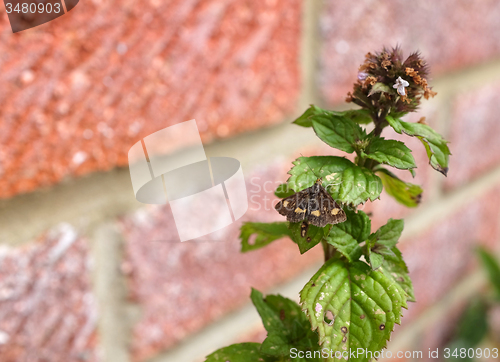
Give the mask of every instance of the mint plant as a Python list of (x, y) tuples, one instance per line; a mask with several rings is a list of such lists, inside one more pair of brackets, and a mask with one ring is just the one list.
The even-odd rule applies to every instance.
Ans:
[(278, 239), (287, 237), (297, 244), (302, 254), (321, 243), (326, 261), (300, 292), (300, 305), (280, 295), (269, 295), (265, 297), (257, 290), (252, 290), (251, 299), (261, 317), (268, 334), (263, 343), (242, 343), (220, 349), (207, 357), (206, 362), (309, 361), (369, 361), (386, 346), (395, 325), (401, 323), (402, 309), (415, 298), (407, 267), (397, 246), (404, 224), (403, 220), (389, 219), (385, 225), (372, 233), (370, 216), (357, 208), (362, 204), (379, 199), (383, 188), (400, 203), (408, 207), (416, 207), (421, 200), (422, 188), (399, 178), (389, 168), (409, 170), (409, 175), (415, 175), (416, 164), (411, 150), (402, 142), (381, 137), (384, 128), (391, 127), (398, 133), (417, 138), (422, 142), (432, 167), (446, 176), (450, 152), (446, 141), (422, 120), (417, 123), (405, 122), (400, 118), (418, 108), (422, 97), (427, 99), (436, 95), (428, 85), (428, 66), (417, 52), (403, 60), (401, 49), (397, 47), (374, 54), (369, 53), (359, 69), (358, 78), (346, 100), (355, 104), (360, 108), (341, 112), (326, 110), (313, 105), (292, 123), (305, 128), (312, 128), (320, 140), (332, 147), (355, 156), (353, 162), (344, 157), (330, 156), (300, 157), (294, 161), (287, 182), (279, 186), (275, 193), (276, 197), (283, 198), (309, 188), (320, 178), (323, 186), (337, 203), (342, 205), (347, 217), (345, 222), (323, 227), (308, 225), (305, 236), (302, 222), (246, 223), (241, 228), (242, 251), (246, 252), (261, 248)]

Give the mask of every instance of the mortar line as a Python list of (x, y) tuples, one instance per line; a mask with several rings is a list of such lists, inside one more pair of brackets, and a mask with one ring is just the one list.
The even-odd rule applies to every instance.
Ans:
[[(65, 182), (61, 182), (48, 190), (40, 189), (31, 193), (16, 196), (10, 199), (0, 200), (0, 244), (9, 245), (22, 245), (63, 221), (71, 223), (78, 229), (84, 229), (89, 223), (108, 220), (134, 211), (143, 206), (133, 195), (128, 168), (116, 168), (106, 172), (97, 172)], [(286, 157), (294, 152), (298, 143), (305, 147), (318, 143), (313, 131), (308, 133), (299, 127), (293, 128), (287, 121), (276, 126), (235, 136), (227, 140), (207, 145), (206, 152), (212, 156), (226, 156), (231, 155), (241, 161), (243, 169), (266, 163), (270, 155)], [(433, 84), (436, 85), (451, 81), (456, 87), (459, 82), (462, 87), (471, 87), (471, 83), (478, 85), (495, 80), (495, 71), (500, 74), (500, 62), (496, 62), (474, 67), (464, 71), (465, 75), (455, 74), (447, 75), (437, 79)], [(457, 91), (459, 89), (446, 86), (447, 90), (440, 88), (440, 92)], [(303, 103), (309, 98), (304, 94), (301, 99)], [(341, 109), (341, 106), (333, 108)]]
[(500, 184), (500, 165), (477, 180), (472, 181), (466, 185), (445, 194), (442, 197), (435, 200), (405, 219), (405, 228), (403, 232), (403, 241), (409, 235), (415, 236), (419, 235), (429, 227), (438, 223), (442, 220), (448, 217), (459, 210), (469, 202), (487, 193)]
[(499, 80), (500, 80), (500, 61), (497, 59), (495, 60), (479, 64), (453, 71), (449, 73), (438, 76), (435, 80), (431, 80), (431, 84), (436, 90), (442, 94), (451, 95), (455, 95), (465, 91), (470, 91), (475, 88), (489, 84), (493, 84)]
[(124, 240), (115, 223), (106, 222), (89, 229), (91, 252), (93, 261), (92, 280), (92, 291), (96, 298), (100, 317), (98, 321), (98, 345), (103, 361), (124, 362), (130, 362), (129, 347), (132, 336), (132, 330), (133, 322), (127, 311), (127, 288), (125, 278), (120, 270), (123, 257)]
[(317, 85), (317, 79), (321, 47), (321, 41), (319, 29), (319, 19), (324, 5), (322, 1), (303, 1), (302, 8), (300, 48), (300, 58), (299, 62), (301, 78), (301, 92), (297, 106), (300, 114), (311, 104), (318, 104), (322, 103), (321, 98), (320, 91)]

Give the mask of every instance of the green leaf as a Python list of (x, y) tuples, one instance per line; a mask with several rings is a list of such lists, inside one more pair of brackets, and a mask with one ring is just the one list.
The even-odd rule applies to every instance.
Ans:
[(321, 108), (314, 105), (310, 105), (310, 107), (299, 117), (295, 121), (291, 122), (303, 127), (312, 127), (312, 121), (315, 116), (321, 115), (345, 117), (354, 122), (360, 124), (367, 124), (372, 122), (371, 114), (369, 110), (365, 109), (359, 109), (343, 111), (336, 111), (326, 110)]
[(351, 204), (355, 206), (364, 203), (368, 200), (373, 201), (379, 197), (382, 190), (382, 184), (381, 179), (370, 170), (366, 168), (357, 166), (347, 168), (341, 175), (341, 182), (338, 193), (338, 199), (345, 203)]
[(369, 262), (373, 270), (379, 269), (382, 265), (386, 257), (395, 257), (394, 252), (388, 247), (384, 245), (376, 243), (377, 244), (373, 245), (369, 241), (366, 246), (366, 250)]
[[(258, 249), (265, 246), (278, 239), (285, 237), (291, 237), (291, 233), (286, 222), (264, 223), (247, 222), (242, 225), (241, 230), (240, 237), (242, 241), (242, 247), (241, 251), (245, 252)], [(257, 234), (257, 235), (253, 244), (248, 243), (252, 234)]]
[(401, 142), (394, 140), (386, 140), (383, 138), (375, 138), (370, 144), (365, 152), (362, 153), (362, 156), (399, 169), (411, 169), (416, 167), (415, 161), (411, 153), (412, 151)]
[(295, 194), (295, 192), (292, 188), (291, 189), (287, 183), (282, 183), (284, 184), (279, 185), (275, 192), (275, 194), (277, 197), (282, 199)]
[(393, 90), (387, 85), (383, 83), (379, 82), (374, 84), (369, 92), (368, 97), (376, 93), (384, 92), (385, 93), (393, 93)]
[(340, 252), (351, 262), (358, 260), (362, 253), (362, 250), (359, 243), (367, 239), (370, 234), (371, 226), (371, 222), (368, 216), (362, 211), (356, 212), (347, 208), (343, 211), (346, 213), (347, 219), (345, 222), (333, 225), (330, 231), (325, 238), (329, 244), (333, 245)]
[(302, 227), (301, 229), (302, 222), (298, 223), (290, 223), (289, 228), (291, 233), (291, 237), (294, 242), (299, 246), (300, 253), (302, 254), (309, 250), (313, 247), (317, 245), (322, 239), (324, 235), (327, 235), (331, 225), (328, 225), (323, 228), (319, 227), (309, 224), (307, 232), (303, 238), (301, 235)]
[[(406, 295), (399, 285), (380, 271), (373, 271), (363, 262), (356, 262), (348, 264), (338, 260), (329, 259), (318, 271), (305, 286), (300, 294), (302, 309), (307, 313), (313, 329), (318, 331), (320, 344), (324, 347), (341, 353), (345, 351), (350, 352), (362, 348), (373, 352), (378, 351), (385, 347), (395, 324), (399, 324), (402, 315), (401, 308), (406, 306)], [(350, 362), (357, 361), (370, 361), (364, 354), (349, 359)]]
[(416, 301), (415, 297), (412, 283), (410, 278), (408, 274), (408, 269), (404, 261), (401, 253), (397, 247), (394, 247), (391, 249), (393, 256), (389, 255), (384, 256), (384, 262), (382, 266), (382, 271), (389, 277), (393, 278), (407, 294), (407, 300), (412, 302)]
[(293, 162), (294, 166), (288, 173), (291, 175), (287, 182), (292, 189), (300, 191), (305, 189), (313, 185), (319, 176), (323, 179), (323, 185), (333, 198), (343, 203), (348, 203), (356, 206), (369, 200), (373, 201), (379, 197), (382, 190), (382, 180), (370, 170), (366, 168), (357, 166), (350, 161), (342, 157), (330, 156), (314, 156), (312, 157), (301, 157)]
[(370, 111), (366, 109), (357, 109), (355, 110), (348, 110), (343, 112), (339, 112), (341, 115), (347, 118), (356, 123), (361, 124), (368, 124), (372, 122), (373, 122)]
[(296, 124), (303, 127), (312, 127), (312, 117), (315, 116), (323, 114), (330, 113), (330, 112), (314, 105), (310, 105), (310, 107), (299, 117), (294, 121), (292, 123)]
[(273, 356), (289, 356), (292, 348), (304, 351), (308, 350), (313, 351), (318, 349), (318, 337), (316, 333), (311, 330), (309, 321), (299, 305), (293, 301), (280, 295), (269, 295), (264, 298), (261, 292), (252, 288), (251, 299), (261, 317), (264, 326), (268, 334), (266, 340), (262, 343), (261, 352)]
[(397, 243), (400, 237), (404, 227), (404, 220), (397, 220), (389, 219), (388, 223), (381, 227), (374, 233), (369, 236), (366, 245), (366, 253), (372, 269), (375, 270), (381, 267), (386, 257), (396, 257), (392, 249)]
[[(469, 361), (471, 362), (475, 360), (466, 355), (464, 357), (460, 355), (460, 350), (464, 348), (466, 352), (471, 348), (473, 349), (481, 344), (484, 338), (487, 336), (489, 327), (488, 322), (488, 313), (487, 306), (482, 299), (474, 299), (467, 308), (461, 317), (460, 317), (454, 340), (446, 346), (452, 351), (449, 360), (462, 362)], [(454, 352), (456, 348), (458, 352), (458, 356)]]
[[(306, 347), (304, 344), (290, 343), (285, 340), (279, 334), (271, 333), (267, 337), (262, 344), (261, 351), (262, 354), (268, 354), (266, 361), (267, 362), (324, 362), (321, 358), (321, 353), (318, 349), (318, 340), (316, 334), (316, 350), (311, 347)], [(295, 357), (292, 353), (296, 353)]]
[(486, 304), (481, 299), (474, 299), (465, 311), (459, 321), (457, 333), (457, 338), (461, 340), (466, 341), (472, 346), (474, 347), (478, 345), (488, 333), (488, 309)]
[(230, 346), (222, 348), (218, 350), (207, 356), (205, 362), (225, 362), (229, 361), (240, 362), (269, 362), (276, 361), (269, 357), (261, 355), (260, 350), (261, 345), (258, 343), (241, 343), (239, 344), (234, 344)]
[(330, 185), (334, 182), (339, 182), (337, 179), (338, 174), (349, 168), (355, 166), (352, 162), (343, 157), (331, 156), (314, 156), (310, 157), (300, 157), (293, 162), (294, 167), (287, 173), (291, 175), (287, 181), (289, 187), (297, 191), (301, 191), (313, 185), (319, 177), (323, 178), (323, 187)]
[(332, 226), (335, 228), (342, 230), (351, 236), (359, 242), (362, 242), (366, 240), (370, 234), (371, 228), (371, 221), (369, 217), (364, 212), (360, 210), (357, 212), (353, 211), (348, 208), (345, 208), (344, 211), (346, 213), (347, 219), (345, 222), (338, 224)]
[(432, 167), (446, 176), (448, 171), (448, 164), (449, 156), (451, 153), (447, 145), (448, 142), (442, 138), (442, 136), (427, 125), (419, 123), (414, 123), (406, 122), (387, 115), (386, 120), (397, 133), (404, 133), (410, 136), (417, 137), (423, 144), (429, 158), (429, 162)]
[(358, 261), (362, 253), (361, 247), (359, 246), (358, 241), (349, 234), (334, 225), (326, 238), (327, 242), (332, 245), (341, 253), (346, 257), (349, 262)]
[(375, 270), (379, 269), (382, 265), (384, 261), (384, 256), (381, 255), (372, 251), (369, 248), (369, 258), (370, 264), (372, 269)]
[(386, 120), (389, 124), (397, 133), (401, 134), (403, 130), (403, 125), (400, 123), (403, 122), (399, 119), (388, 115), (386, 116)]
[(372, 251), (381, 255), (385, 257), (394, 257), (396, 256), (392, 249), (385, 245), (379, 244), (377, 243), (372, 249)]
[(416, 207), (420, 203), (421, 197), (423, 190), (420, 186), (402, 181), (396, 175), (385, 169), (381, 168), (377, 170), (377, 174), (381, 179), (385, 190), (388, 194), (396, 199), (400, 203), (408, 207)]
[(394, 247), (397, 243), (399, 239), (404, 228), (404, 220), (400, 219), (393, 220), (395, 219), (390, 218), (386, 224), (382, 226), (373, 234), (369, 238), (372, 242), (372, 246), (375, 242), (386, 246), (390, 248)]
[(500, 300), (500, 266), (498, 262), (492, 253), (491, 253), (483, 247), (478, 247), (477, 252), (480, 258), (481, 258), (482, 264), (496, 293), (497, 296)]
[(356, 123), (346, 117), (331, 114), (314, 116), (312, 120), (313, 127), (318, 137), (328, 145), (348, 153), (351, 153), (355, 151), (355, 146), (356, 142), (363, 139), (366, 135), (363, 129)]
[[(280, 310), (285, 307), (283, 314), (287, 313), (291, 316), (301, 317), (299, 312), (298, 314), (297, 310), (300, 312), (300, 308), (292, 301), (281, 296), (275, 296), (269, 295), (264, 300), (262, 293), (252, 287), (251, 295), (251, 299), (261, 318), (264, 326), (267, 332), (279, 332), (283, 331), (286, 332), (286, 327), (280, 315)], [(275, 307), (279, 304), (280, 308)], [(270, 302), (274, 300), (274, 304)]]

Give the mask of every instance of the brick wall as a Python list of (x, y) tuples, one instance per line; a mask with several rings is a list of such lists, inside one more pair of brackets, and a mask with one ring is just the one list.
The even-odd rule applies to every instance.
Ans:
[[(406, 227), (401, 247), (408, 263), (418, 302), (411, 304), (389, 347), (395, 350), (434, 348), (445, 342), (466, 301), (485, 284), (471, 251), (478, 242), (498, 250), (500, 243), (500, 145), (497, 140), (500, 97), (500, 4), (496, 1), (428, 1), (410, 2), (261, 0), (255, 1), (153, 1), (139, 5), (130, 1), (82, 2), (70, 13), (36, 28), (12, 35), (5, 12), (0, 17), (0, 101), (0, 361), (197, 361), (212, 350), (236, 341), (260, 341), (264, 336), (257, 315), (247, 303), (251, 287), (295, 296), (322, 259), (320, 248), (302, 256), (289, 240), (278, 241), (262, 250), (240, 255), (237, 223), (227, 230), (224, 241), (209, 243), (161, 243), (175, 232), (169, 207), (146, 206), (135, 201), (126, 164), (128, 148), (146, 135), (184, 120), (196, 118), (209, 156), (230, 156), (241, 160), (249, 192), (261, 202), (274, 196), (262, 186), (285, 181), (289, 162), (299, 155), (332, 153), (311, 132), (288, 123), (310, 103), (331, 108), (341, 107), (366, 52), (400, 43), (405, 53), (419, 49), (429, 61), (437, 97), (424, 103), (415, 120), (422, 116), (451, 141), (450, 170), (447, 179), (430, 169), (420, 143), (408, 139), (418, 164), (416, 181), (426, 188), (421, 207), (407, 211), (387, 196), (365, 207), (374, 213), (374, 228), (391, 218), (406, 217)], [(280, 220), (274, 210), (258, 210), (252, 202), (244, 220)], [(384, 137), (403, 138), (385, 129)]]

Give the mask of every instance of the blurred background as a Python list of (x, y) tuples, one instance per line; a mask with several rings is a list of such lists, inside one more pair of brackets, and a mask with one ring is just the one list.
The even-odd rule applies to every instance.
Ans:
[(388, 346), (393, 351), (425, 351), (456, 345), (468, 343), (485, 348), (499, 347), (500, 306), (489, 296), (493, 289), (474, 251), (479, 244), (498, 256), (500, 241), (500, 44), (500, 3), (496, 0), (390, 1), (304, 0), (150, 0), (145, 2), (82, 0), (71, 12), (38, 27), (13, 34), (3, 6), (0, 21), (0, 361), (168, 361), (197, 362), (216, 349), (234, 342), (261, 341), (266, 337), (257, 314), (249, 304), (250, 286), (267, 293), (276, 291), (293, 298), (322, 263), (320, 246), (302, 256), (290, 240), (280, 240), (261, 250), (240, 254), (238, 223), (223, 242), (177, 243), (160, 241), (176, 231), (169, 207), (145, 205), (135, 201), (127, 164), (128, 148), (144, 137), (165, 127), (195, 118), (208, 156), (234, 157), (241, 161), (246, 180), (250, 207), (243, 220), (262, 221), (282, 220), (273, 209), (275, 186), (286, 180), (291, 161), (299, 155), (337, 154), (315, 137), (313, 131), (289, 124), (312, 103), (328, 109), (346, 109), (345, 96), (352, 86), (365, 53), (400, 44), (405, 56), (418, 49), (431, 65), (431, 84), (439, 94), (406, 119), (416, 121), (421, 117), (450, 140), (451, 160), (447, 178), (431, 169), (421, 143), (385, 130), (383, 136), (407, 141), (418, 163), (416, 182), (424, 186), (423, 202), (417, 209), (407, 210), (386, 195), (364, 209), (373, 212), (375, 229), (391, 218), (406, 217), (401, 247), (413, 280), (417, 302), (411, 304)]

